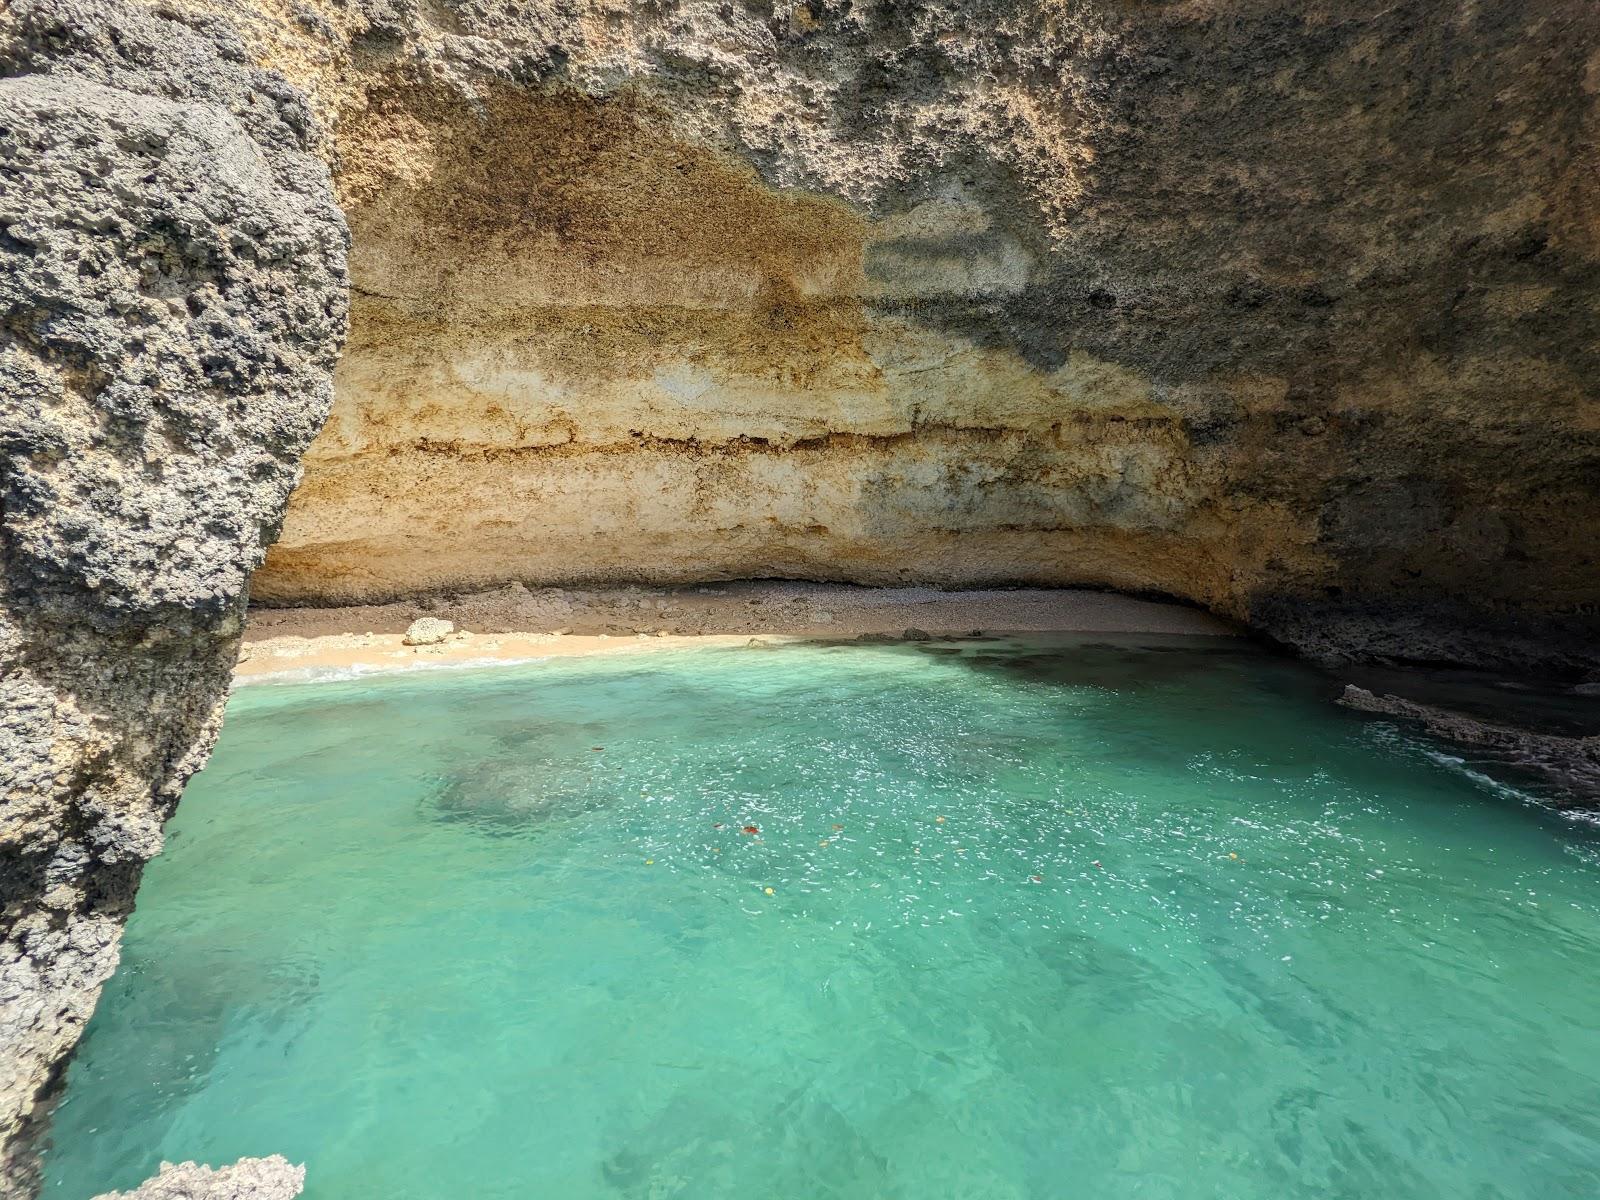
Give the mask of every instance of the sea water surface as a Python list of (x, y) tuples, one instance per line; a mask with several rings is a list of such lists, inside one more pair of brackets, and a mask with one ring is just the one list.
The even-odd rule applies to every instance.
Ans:
[(1600, 842), (1593, 827), (1533, 806), (1412, 735), (1335, 708), (1326, 679), (1229, 639), (1029, 639), (654, 653), (239, 691), (211, 765), (192, 783), (127, 929), (123, 959), (74, 1062), (48, 1156), (46, 1196), (74, 1200), (141, 1181), (164, 1159), (219, 1163), (276, 1152), (307, 1165), (310, 1200), (671, 1198), (691, 1200), (1038, 1200), (1362, 1198), (1366, 1200), (1591, 1200), (1600, 1194)]

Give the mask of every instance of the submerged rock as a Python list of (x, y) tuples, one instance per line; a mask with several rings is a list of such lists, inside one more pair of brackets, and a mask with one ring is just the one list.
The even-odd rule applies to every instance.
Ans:
[(130, 1191), (103, 1194), (94, 1200), (291, 1200), (300, 1194), (304, 1186), (305, 1166), (292, 1164), (279, 1154), (263, 1158), (244, 1158), (229, 1166), (214, 1168), (190, 1162), (179, 1164), (163, 1162), (156, 1176)]

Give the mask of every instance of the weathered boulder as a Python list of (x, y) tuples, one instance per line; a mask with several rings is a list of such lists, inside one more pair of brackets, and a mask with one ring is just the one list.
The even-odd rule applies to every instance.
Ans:
[(31, 1145), (66, 1060), (116, 962), (121, 926), (185, 780), (206, 760), (225, 701), (249, 575), (276, 530), (303, 451), (324, 420), (345, 320), (345, 228), (323, 164), (312, 152), (313, 120), (301, 96), (281, 78), (254, 68), (231, 26), (94, 0), (21, 0), (0, 11), (0, 794), (0, 1178), (6, 1191), (25, 1192), (35, 1176)]
[(422, 617), (411, 623), (403, 635), (402, 644), (409, 646), (422, 646), (442, 643), (456, 631), (452, 622), (431, 617)]

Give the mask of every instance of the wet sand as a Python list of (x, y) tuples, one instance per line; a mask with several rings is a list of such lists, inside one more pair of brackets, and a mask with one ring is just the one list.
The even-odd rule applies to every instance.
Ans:
[[(518, 585), (467, 595), (373, 606), (315, 609), (251, 609), (236, 677), (246, 678), (332, 669), (378, 670), (522, 660), (593, 653), (636, 653), (689, 646), (744, 646), (754, 637), (771, 640), (857, 637), (867, 635), (1038, 632), (1145, 633), (1236, 636), (1237, 628), (1194, 608), (1099, 592), (1047, 589), (940, 591), (924, 588), (883, 589), (821, 584), (757, 582), (670, 589), (630, 588), (601, 590), (529, 589)], [(453, 622), (457, 631), (440, 644), (412, 647), (401, 642), (407, 626), (424, 615)]]

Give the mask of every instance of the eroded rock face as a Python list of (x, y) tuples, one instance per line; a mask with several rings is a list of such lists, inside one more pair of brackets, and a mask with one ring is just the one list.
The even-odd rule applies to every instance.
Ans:
[(299, 460), (331, 403), (331, 372), (345, 324), (345, 229), (322, 162), (310, 153), (312, 117), (301, 95), (279, 78), (250, 66), (243, 45), (224, 23), (178, 20), (95, 0), (22, 0), (0, 14), (0, 784), (0, 1191), (26, 1192), (34, 1176), (29, 1140), (47, 1110), (54, 1081), (116, 962), (121, 924), (185, 779), (204, 762), (215, 734), (238, 642), (246, 585), (297, 478)]
[(338, 182), (353, 231), (354, 324), (331, 419), (255, 592), (263, 601), (337, 603), (495, 584), (778, 576), (872, 582), (1092, 584), (1192, 598), (1324, 658), (1381, 656), (1580, 669), (1593, 665), (1600, 572), (1592, 526), (1600, 507), (1600, 211), (1595, 198), (1600, 12), (1581, 2), (1283, 4), (1280, 0), (1054, 4), (1028, 0), (756, 6), (308, 0), (282, 18), (238, 12), (257, 53), (307, 87), (334, 131)]

